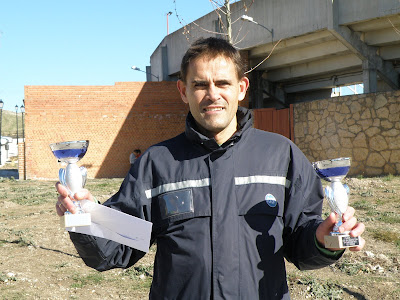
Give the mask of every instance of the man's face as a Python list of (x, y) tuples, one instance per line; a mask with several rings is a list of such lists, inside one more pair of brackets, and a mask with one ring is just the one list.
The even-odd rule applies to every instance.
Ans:
[(191, 112), (201, 132), (211, 138), (213, 136), (220, 145), (227, 140), (235, 133), (237, 125), (236, 114), (238, 106), (238, 102), (244, 99), (249, 83), (246, 77), (239, 79), (234, 64), (230, 59), (223, 56), (219, 56), (212, 58), (204, 56), (191, 61), (188, 67), (186, 82), (178, 81), (178, 86), (183, 102), (188, 103)]

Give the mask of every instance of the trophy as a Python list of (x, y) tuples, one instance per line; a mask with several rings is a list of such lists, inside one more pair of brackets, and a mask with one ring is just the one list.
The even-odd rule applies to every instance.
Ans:
[[(67, 164), (66, 168), (59, 168), (59, 181), (67, 188), (72, 200), (74, 194), (82, 189), (86, 183), (87, 171), (85, 167), (79, 167), (75, 164), (86, 154), (89, 143), (89, 140), (71, 141), (49, 144), (54, 155), (58, 160), (59, 162)], [(89, 213), (85, 213), (80, 205), (79, 201), (73, 201), (73, 202), (77, 209), (77, 213), (73, 214), (67, 210), (61, 220), (62, 226), (66, 227), (89, 226), (91, 223), (91, 217)]]
[(328, 248), (345, 248), (357, 246), (359, 245), (359, 237), (350, 237), (349, 232), (340, 233), (339, 228), (342, 224), (342, 215), (347, 210), (348, 202), (348, 187), (343, 185), (341, 181), (347, 174), (350, 168), (351, 163), (350, 158), (346, 157), (331, 159), (315, 162), (312, 164), (319, 177), (331, 183), (331, 185), (325, 188), (325, 197), (328, 201), (330, 207), (337, 217), (337, 221), (330, 235), (324, 237), (325, 247)]

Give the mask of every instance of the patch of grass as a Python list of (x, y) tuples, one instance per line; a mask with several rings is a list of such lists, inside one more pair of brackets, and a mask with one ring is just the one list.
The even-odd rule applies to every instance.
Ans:
[(71, 264), (67, 262), (64, 262), (60, 263), (56, 265), (55, 266), (56, 269), (60, 269), (66, 267), (70, 265)]
[(71, 286), (71, 288), (73, 288), (77, 289), (85, 287), (85, 286), (93, 284), (94, 285), (99, 284), (104, 280), (104, 276), (101, 273), (97, 272), (93, 272), (89, 274), (88, 275), (84, 276), (77, 274), (73, 275), (72, 280), (73, 278), (74, 283)]
[(358, 210), (358, 209), (365, 210), (370, 210), (374, 208), (374, 205), (369, 201), (365, 199), (361, 199), (351, 204), (352, 207)]
[(141, 276), (142, 275), (149, 277), (152, 277), (153, 267), (152, 265), (145, 266), (141, 265), (137, 266), (135, 266), (128, 269), (123, 273), (133, 279), (134, 279)]
[(0, 230), (0, 231), (5, 232), (10, 236), (14, 236), (13, 239), (11, 238), (8, 240), (2, 240), (0, 241), (0, 245), (8, 243), (11, 244), (15, 244), (21, 247), (26, 247), (30, 246), (37, 247), (32, 239), (32, 235), (27, 232), (29, 232), (28, 228), (27, 230), (23, 230), (7, 229), (8, 228)]
[(394, 243), (399, 249), (400, 247), (400, 234), (391, 231), (380, 229), (375, 229), (372, 233), (374, 239), (389, 243)]
[(0, 275), (0, 282), (6, 282), (13, 281), (17, 281), (16, 277), (12, 275), (11, 276), (5, 273), (1, 272)]
[(382, 178), (382, 180), (388, 182), (392, 181), (395, 177), (394, 175), (390, 174), (388, 174), (388, 175)]
[(341, 287), (335, 282), (330, 281), (324, 282), (320, 282), (319, 280), (315, 279), (310, 276), (306, 276), (297, 280), (297, 284), (306, 285), (307, 287), (307, 291), (309, 292), (310, 296), (316, 299), (327, 299), (331, 300), (342, 299), (342, 295), (343, 291)]
[(370, 271), (364, 262), (357, 261), (353, 262), (346, 258), (343, 258), (334, 264), (336, 268), (350, 276), (362, 273), (362, 274), (367, 273)]
[(379, 218), (376, 218), (379, 220), (385, 223), (392, 224), (400, 224), (400, 215), (394, 212), (384, 212), (380, 214)]

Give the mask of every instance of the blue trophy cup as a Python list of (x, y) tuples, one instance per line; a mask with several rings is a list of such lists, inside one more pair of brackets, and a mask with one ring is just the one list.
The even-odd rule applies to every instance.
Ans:
[(342, 223), (342, 215), (347, 210), (349, 198), (348, 195), (348, 187), (343, 185), (341, 181), (345, 178), (350, 168), (351, 162), (350, 158), (346, 157), (342, 158), (331, 159), (315, 162), (312, 164), (319, 177), (331, 183), (330, 186), (325, 187), (325, 197), (328, 201), (330, 207), (337, 217), (337, 221), (330, 235), (324, 237), (325, 247), (328, 248), (345, 248), (357, 246), (359, 245), (359, 237), (351, 237), (348, 232), (340, 233), (339, 228)]
[[(87, 171), (85, 167), (78, 167), (76, 163), (86, 154), (89, 143), (89, 140), (71, 141), (49, 144), (54, 155), (58, 160), (59, 162), (67, 164), (66, 168), (59, 168), (59, 181), (67, 188), (71, 198), (73, 199), (73, 195), (85, 186), (87, 175)], [(77, 213), (73, 214), (67, 211), (61, 219), (61, 224), (65, 227), (88, 226), (91, 224), (91, 217), (89, 213), (85, 213), (80, 205), (79, 201), (73, 201), (73, 202), (77, 209)]]

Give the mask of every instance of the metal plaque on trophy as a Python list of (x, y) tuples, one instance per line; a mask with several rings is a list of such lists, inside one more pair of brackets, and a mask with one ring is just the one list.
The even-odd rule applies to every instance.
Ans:
[(350, 169), (351, 161), (349, 157), (343, 157), (341, 158), (331, 159), (314, 162), (313, 166), (319, 177), (331, 183), (330, 186), (325, 187), (325, 197), (328, 201), (330, 207), (337, 217), (337, 221), (330, 235), (324, 237), (325, 248), (344, 248), (359, 246), (359, 237), (351, 237), (348, 232), (340, 233), (339, 228), (342, 223), (342, 215), (347, 210), (348, 204), (348, 190), (341, 182), (345, 177)]
[[(87, 169), (84, 167), (78, 167), (76, 163), (86, 154), (89, 143), (88, 139), (79, 141), (69, 141), (50, 144), (50, 147), (54, 155), (58, 160), (59, 162), (67, 164), (66, 168), (59, 168), (59, 180), (68, 190), (69, 194), (72, 199), (74, 194), (82, 189), (86, 183), (87, 173)], [(84, 212), (79, 202), (72, 200), (77, 209), (77, 213), (73, 214), (71, 212), (67, 211), (61, 219), (61, 223), (63, 227), (89, 226), (91, 223), (91, 218), (90, 214)]]

